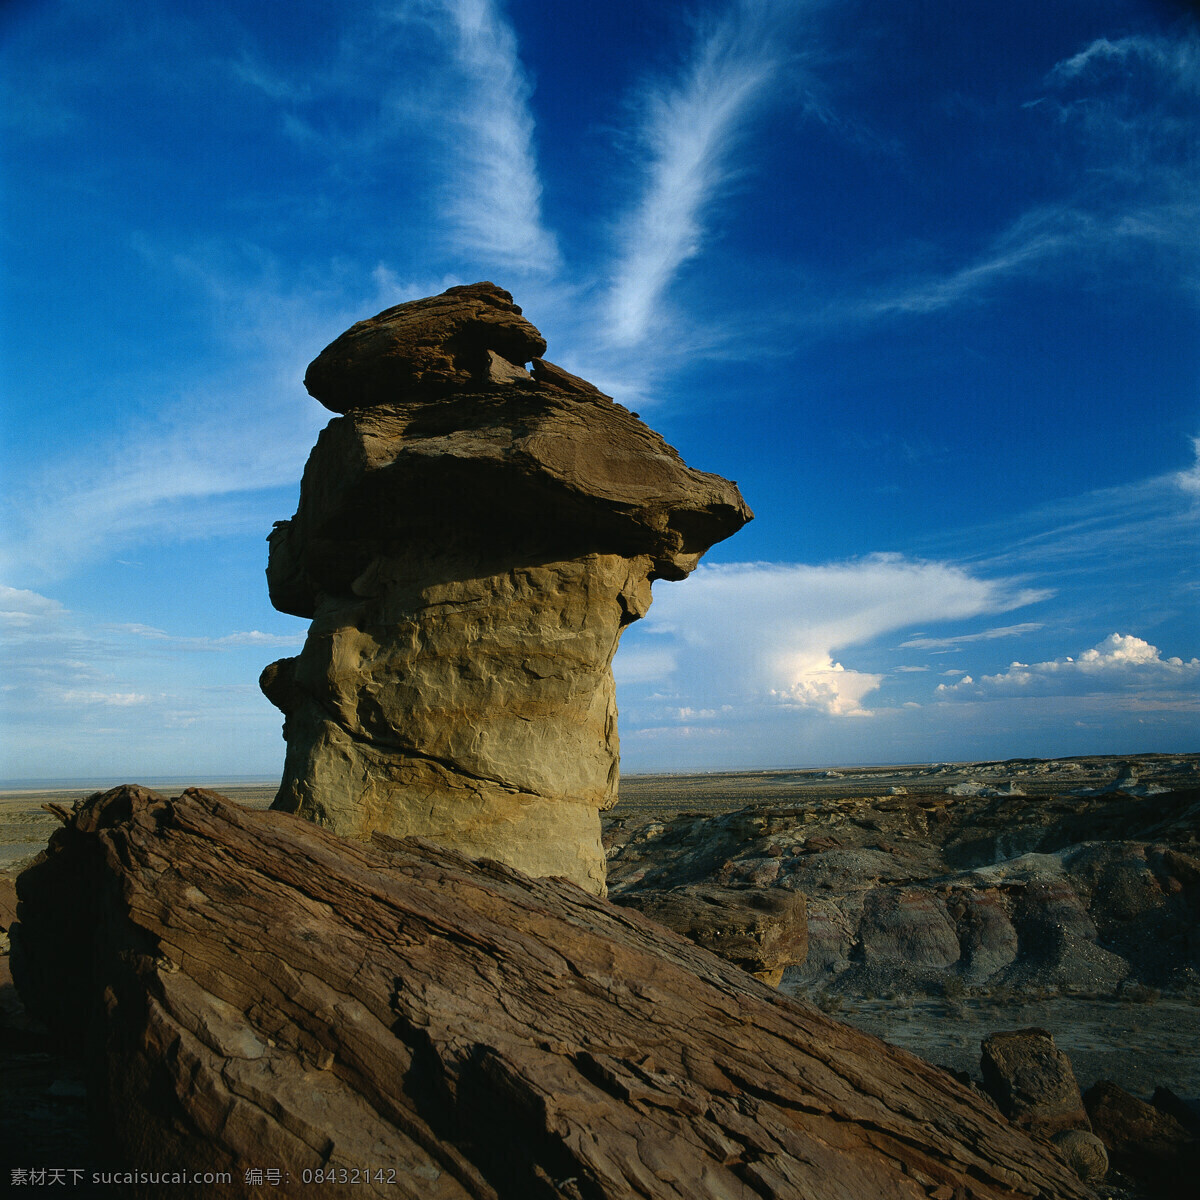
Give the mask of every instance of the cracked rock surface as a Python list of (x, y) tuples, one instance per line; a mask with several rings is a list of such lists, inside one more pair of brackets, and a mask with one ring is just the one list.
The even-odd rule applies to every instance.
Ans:
[(420, 835), (475, 856), (488, 855), (535, 875), (563, 875), (598, 893), (606, 886), (599, 814), (616, 800), (619, 756), (612, 660), (623, 628), (646, 613), (654, 579), (683, 580), (713, 543), (735, 533), (752, 515), (733, 482), (689, 468), (661, 437), (593, 386), (540, 358), (546, 344), (504, 290), (483, 282), (389, 310), (343, 334), (313, 362), (305, 382), (320, 401), (342, 412), (321, 434), (304, 472), (298, 512), (271, 533), (268, 582), (275, 607), (313, 620), (302, 654), (270, 665), (260, 681), (266, 694), (285, 714), (286, 763), (276, 805), (354, 837)]
[[(284, 813), (244, 811), (214, 793), (190, 790), (174, 800), (128, 785), (78, 803), (41, 858), (19, 878), (12, 968), (24, 1002), (86, 1063), (95, 1152), (106, 1170), (230, 1172), (231, 1182), (173, 1186), (170, 1195), (215, 1200), (246, 1195), (244, 1170), (272, 1165), (288, 1177), (281, 1194), (457, 1200), (984, 1200), (1086, 1200), (1091, 1194), (1047, 1145), (1034, 1141), (947, 1073), (758, 983), (737, 968), (653, 923), (560, 879), (537, 879), (415, 840), (351, 840)], [(162, 1187), (135, 1183), (121, 1195), (162, 1196)]]

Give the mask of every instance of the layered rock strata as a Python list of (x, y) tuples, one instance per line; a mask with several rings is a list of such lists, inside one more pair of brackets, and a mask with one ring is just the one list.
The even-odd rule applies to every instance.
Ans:
[(314, 360), (305, 379), (311, 394), (340, 415), (322, 432), (305, 469), (297, 514), (270, 534), (269, 587), (275, 607), (313, 620), (302, 654), (268, 666), (261, 681), (266, 694), (285, 714), (286, 763), (275, 808), (295, 812), (350, 836), (420, 835), (473, 855), (488, 855), (536, 875), (561, 875), (603, 893), (605, 874), (598, 813), (616, 800), (619, 756), (612, 660), (623, 628), (647, 612), (654, 579), (683, 580), (711, 545), (738, 530), (752, 515), (732, 482), (688, 468), (661, 437), (595, 387), (542, 359), (546, 343), (504, 290), (483, 282), (388, 310), (351, 328)]
[(609, 881), (615, 900), (629, 904), (716, 886), (732, 898), (759, 891), (803, 894), (806, 898), (807, 954), (785, 972), (784, 985), (814, 994), (829, 990), (850, 995), (886, 991), (943, 994), (949, 981), (962, 988), (1070, 989), (1105, 994), (1148, 987), (1195, 995), (1200, 981), (1200, 791), (1192, 789), (1145, 796), (952, 797), (932, 792), (902, 796), (826, 798), (806, 803), (759, 804), (708, 817), (689, 811), (664, 822), (657, 817), (613, 817), (606, 838), (610, 848)]
[[(1047, 1200), (1084, 1200), (1091, 1195), (1055, 1156), (946, 1073), (763, 986), (741, 971), (642, 917), (553, 878), (539, 880), (417, 841), (345, 839), (287, 814), (246, 811), (211, 793), (191, 791), (174, 800), (126, 786), (78, 804), (40, 862), (21, 875), (19, 921), (13, 928), (14, 972), (25, 1003), (86, 1059), (97, 1156), (117, 1170), (229, 1173), (230, 1183), (176, 1184), (170, 1195), (208, 1200), (247, 1195), (246, 1170), (280, 1170), (287, 1195), (465, 1200), (795, 1200)], [(121, 1195), (160, 1196), (162, 1186), (136, 1183)]]

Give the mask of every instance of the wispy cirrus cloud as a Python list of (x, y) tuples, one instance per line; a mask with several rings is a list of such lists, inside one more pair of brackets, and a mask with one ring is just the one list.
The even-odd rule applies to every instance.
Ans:
[(1142, 251), (1166, 250), (1186, 256), (1177, 263), (1176, 282), (1191, 291), (1200, 283), (1200, 277), (1188, 269), (1188, 261), (1200, 262), (1200, 203), (1190, 196), (1164, 196), (1161, 202), (1126, 207), (1106, 201), (1091, 208), (1084, 202), (1042, 207), (1022, 215), (1003, 231), (973, 261), (950, 272), (902, 280), (848, 306), (847, 315), (863, 319), (899, 315), (926, 315), (968, 303), (977, 304), (989, 300), (996, 289), (1018, 278), (1059, 277), (1064, 269), (1092, 270), (1098, 260), (1114, 261)]
[[(284, 513), (265, 508), (267, 489), (293, 485), (326, 414), (305, 394), (301, 380), (313, 353), (364, 314), (468, 280), (439, 273), (412, 283), (379, 260), (365, 275), (362, 263), (286, 260), (256, 243), (182, 234), (173, 246), (159, 236), (136, 232), (123, 249), (170, 292), (186, 286), (206, 335), (215, 344), (202, 375), (183, 362), (139, 363), (137, 384), (112, 376), (113, 391), (155, 391), (155, 412), (123, 415), (83, 446), (66, 446), (60, 455), (29, 461), (0, 532), (0, 569), (10, 578), (46, 582), (124, 548), (159, 539), (170, 542), (262, 529)], [(288, 127), (309, 131), (300, 140), (321, 171), (371, 172), (407, 136), (419, 140), (431, 194), (441, 171), (446, 193), (433, 226), (415, 226), (412, 205), (405, 210), (410, 229), (421, 227), (423, 240), (451, 246), (455, 258), (545, 275), (560, 266), (555, 238), (542, 226), (530, 91), (512, 29), (493, 0), (422, 0), (348, 20), (327, 60), (308, 75), (248, 39), (226, 70)], [(424, 59), (410, 80), (396, 66)], [(421, 93), (430, 70), (439, 80), (428, 96)]]
[(137, 623), (124, 623), (102, 627), (107, 631), (122, 634), (127, 634), (161, 644), (168, 648), (183, 651), (220, 651), (243, 647), (260, 647), (267, 648), (298, 647), (303, 644), (305, 634), (271, 634), (256, 630), (240, 631), (216, 637), (184, 637), (172, 634), (159, 628)]
[(902, 281), (855, 306), (858, 316), (879, 317), (894, 314), (925, 315), (970, 301), (977, 302), (987, 297), (991, 289), (1013, 278), (1043, 270), (1052, 261), (1081, 248), (1084, 243), (1106, 244), (1105, 232), (1093, 215), (1076, 209), (1050, 207), (1025, 214), (1000, 234), (976, 260), (951, 272)]
[[(0, 539), (0, 570), (13, 577), (42, 582), (64, 577), (81, 567), (132, 546), (157, 541), (176, 543), (268, 527), (273, 518), (263, 499), (270, 489), (294, 484), (322, 418), (300, 388), (301, 372), (283, 371), (281, 362), (267, 358), (176, 387), (174, 398), (152, 422), (125, 421), (86, 446), (77, 447), (49, 461), (31, 464), (18, 502), (11, 503)], [(250, 389), (257, 394), (258, 406), (229, 408), (228, 397)]]
[(1175, 474), (1174, 480), (1179, 489), (1186, 495), (1194, 497), (1196, 501), (1200, 501), (1200, 437), (1192, 437), (1192, 443), (1195, 459), (1190, 467)]
[(537, 163), (534, 120), (529, 108), (532, 84), (521, 62), (515, 34), (492, 0), (441, 0), (448, 20), (453, 60), (467, 87), (451, 118), (459, 130), (454, 142), (456, 155), (448, 199), (448, 212), (464, 254), (535, 273), (551, 273), (560, 267), (560, 258), (555, 237), (543, 224), (541, 213), (542, 186)]
[(397, 217), (408, 231), (484, 268), (547, 276), (562, 266), (556, 237), (542, 219), (542, 186), (536, 147), (536, 125), (530, 106), (534, 82), (522, 62), (516, 34), (497, 0), (406, 0), (367, 8), (347, 19), (328, 61), (303, 75), (268, 60), (264, 51), (245, 47), (226, 65), (231, 76), (276, 106), (285, 136), (302, 149), (321, 156), (335, 175), (345, 171), (348, 163), (369, 183), (394, 171), (397, 159), (408, 160), (425, 185), (397, 198)]
[[(989, 570), (1040, 569), (1075, 573), (1110, 572), (1118, 555), (1128, 587), (1145, 564), (1181, 554), (1185, 548), (1200, 548), (1200, 510), (1196, 502), (1200, 465), (1113, 487), (1097, 489), (1011, 517), (1004, 523), (960, 533), (992, 548), (978, 561)], [(1200, 439), (1193, 439), (1194, 451), (1200, 463)]]
[(631, 346), (646, 338), (655, 326), (664, 294), (683, 265), (703, 251), (713, 206), (737, 171), (737, 154), (752, 117), (769, 96), (787, 60), (785, 27), (796, 6), (741, 0), (730, 5), (716, 22), (699, 28), (688, 64), (675, 81), (650, 86), (640, 98), (641, 138), (648, 157), (641, 199), (625, 218), (618, 231), (618, 255), (606, 304), (609, 339), (618, 346)]
[(1193, 31), (1174, 38), (1158, 35), (1133, 35), (1118, 39), (1098, 38), (1081, 51), (1055, 65), (1047, 77), (1051, 83), (1068, 84), (1087, 77), (1146, 68), (1184, 95), (1200, 95), (1200, 37)]
[[(147, 624), (102, 624), (41, 592), (0, 586), (0, 728), (0, 777), (40, 777), (51, 766), (63, 774), (182, 774), (193, 770), (210, 771), (228, 746), (236, 746), (249, 772), (270, 772), (278, 767), (278, 715), (252, 682), (271, 649), (299, 645), (303, 635), (249, 630), (214, 636), (180, 636)], [(197, 652), (207, 653), (203, 685), (181, 662)], [(187, 729), (202, 721), (208, 734), (203, 743), (188, 740)]]
[[(39, 583), (55, 580), (126, 547), (157, 541), (173, 543), (266, 529), (283, 514), (271, 508), (270, 489), (295, 486), (317, 433), (331, 415), (306, 394), (301, 380), (314, 353), (362, 315), (362, 305), (373, 311), (438, 289), (405, 283), (380, 266), (372, 274), (373, 293), (365, 297), (357, 279), (357, 297), (333, 271), (316, 282), (303, 272), (287, 279), (269, 254), (207, 242), (174, 249), (136, 238), (133, 251), (148, 273), (185, 284), (196, 301), (215, 345), (203, 373), (192, 374), (185, 364), (165, 362), (154, 368), (150, 384), (158, 407), (151, 417), (131, 410), (84, 445), (66, 443), (57, 456), (30, 462), (19, 487), (14, 488), (0, 535), (0, 574)], [(118, 374), (107, 384), (116, 395), (127, 385)]]
[(965, 644), (1018, 636), (1043, 629), (1042, 623), (1026, 622), (1013, 625), (993, 628), (980, 632), (941, 638), (917, 637), (900, 643), (900, 648), (938, 650), (946, 650), (955, 649)]
[(54, 620), (66, 611), (60, 602), (30, 590), (13, 588), (6, 585), (0, 585), (0, 626), (8, 636), (19, 635), (20, 631), (37, 626), (49, 620)]
[(1187, 31), (1172, 35), (1098, 39), (1047, 71), (1045, 94), (1024, 104), (1043, 112), (1052, 121), (1058, 156), (1074, 165), (1058, 200), (1045, 202), (1019, 215), (982, 247), (974, 259), (949, 271), (931, 272), (895, 282), (848, 306), (851, 316), (927, 315), (963, 304), (988, 301), (999, 287), (1017, 278), (1058, 277), (1065, 271), (1095, 272), (1097, 262), (1139, 270), (1153, 254), (1158, 278), (1200, 299), (1200, 164), (1195, 152), (1195, 99), (1200, 90), (1200, 34)]

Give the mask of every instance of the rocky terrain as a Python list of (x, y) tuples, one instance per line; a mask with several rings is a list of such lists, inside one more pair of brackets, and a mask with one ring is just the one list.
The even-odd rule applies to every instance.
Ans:
[[(1197, 756), (740, 773), (682, 777), (627, 777), (621, 805), (606, 819), (613, 896), (767, 982), (782, 981), (780, 995), (815, 1001), (830, 1014), (946, 1068), (988, 1105), (980, 1046), (998, 1031), (1043, 1027), (1055, 1050), (1032, 1055), (1043, 1066), (1064, 1051), (1083, 1091), (1084, 1117), (1054, 1133), (1070, 1136), (1073, 1170), (1095, 1170), (1096, 1145), (1082, 1137), (1090, 1130), (1113, 1162), (1098, 1195), (1146, 1200), (1176, 1196), (1179, 1172), (1192, 1170), (1200, 1079), (1200, 1009), (1187, 962), (1164, 952), (1194, 949), (1195, 912), (1182, 930), (1179, 905), (1195, 905), (1195, 884), (1178, 870), (1195, 853)], [(3, 980), (8, 959), (0, 954), (0, 1129), (19, 1139), (19, 1161), (98, 1164), (84, 1121), (85, 1098), (97, 1086), (75, 1059), (61, 1057)], [(865, 919), (875, 920), (917, 957), (928, 943), (949, 959), (949, 943), (873, 916), (889, 909), (862, 896), (869, 889), (926, 890), (932, 906), (896, 905), (899, 912), (942, 913), (959, 936), (943, 883), (993, 889), (992, 868), (1024, 858), (1026, 877), (1009, 871), (1000, 904), (1017, 938), (1016, 954), (993, 976), (971, 983), (972, 957), (963, 951), (944, 967), (897, 959), (877, 930), (854, 942)], [(1029, 900), (1010, 885), (1031, 880), (1031, 864), (1066, 863), (1058, 876), (1096, 930), (1081, 936), (1078, 922), (1047, 940)], [(65, 798), (31, 793), (0, 798), (0, 838), (13, 857), (30, 854), (64, 816), (38, 810), (38, 802)], [(810, 906), (836, 905), (841, 895), (858, 922), (848, 940), (823, 950), (824, 925), (809, 921)], [(836, 852), (867, 850), (861, 860), (845, 855), (809, 876), (809, 891), (785, 885), (794, 860)], [(932, 875), (879, 872), (880, 841), (904, 850), (898, 861), (931, 864)], [(1123, 939), (1109, 902), (1125, 904), (1131, 874), (1143, 903), (1124, 919), (1142, 922)], [(1122, 960), (1104, 989), (1068, 970), (1112, 961), (1096, 951)], [(964, 781), (1010, 794), (1014, 784), (1030, 796), (946, 796)], [(760, 984), (732, 967), (726, 978), (737, 992), (761, 996)], [(265, 808), (273, 789), (231, 789), (246, 805)], [(16, 917), (10, 873), (7, 893), (0, 877), (0, 924)], [(748, 883), (751, 872), (776, 859), (780, 866), (768, 883)], [(810, 969), (808, 940), (813, 927), (822, 969)], [(1112, 790), (1118, 782), (1151, 793), (1132, 796)], [(1171, 852), (1176, 872), (1155, 874)], [(1093, 864), (1099, 859), (1119, 869), (1097, 875)], [(342, 935), (326, 931), (320, 937), (340, 946)], [(855, 877), (845, 866), (856, 863), (870, 867)], [(1092, 857), (1072, 858), (1070, 848), (1086, 848)]]
[[(606, 833), (612, 896), (646, 911), (721, 887), (727, 908), (739, 894), (754, 900), (759, 925), (774, 930), (784, 909), (764, 918), (759, 892), (803, 893), (807, 904), (792, 919), (805, 925), (804, 951), (787, 960), (786, 940), (775, 931), (755, 969), (781, 972), (785, 988), (808, 995), (897, 993), (947, 995), (1002, 989), (1028, 994), (1053, 990), (1104, 996), (1145, 989), (1189, 995), (1200, 993), (1200, 802), (1194, 759), (1149, 759), (1111, 763), (1099, 776), (1083, 762), (982, 764), (873, 772), (780, 772), (774, 779), (774, 796), (719, 815), (683, 812), (669, 818), (616, 816)], [(787, 788), (792, 800), (775, 799)]]
[(542, 358), (547, 344), (503, 289), (482, 282), (398, 306), (351, 327), (311, 364), (305, 381), (311, 394), (339, 415), (323, 430), (304, 471), (298, 511), (271, 533), (268, 582), (275, 607), (313, 620), (303, 652), (266, 668), (261, 687), (285, 715), (287, 753), (277, 806), (358, 838), (378, 832), (427, 836), (471, 854), (487, 854), (537, 875), (561, 874), (601, 894), (605, 886), (598, 814), (616, 799), (618, 762), (617, 714), (611, 664), (622, 630), (646, 612), (654, 579), (683, 580), (713, 543), (734, 534), (752, 515), (732, 482), (688, 468), (662, 438), (596, 388)]
[[(306, 466), (298, 511), (271, 534), (268, 582), (276, 606), (313, 620), (302, 654), (267, 667), (261, 686), (284, 713), (287, 759), (271, 812), (192, 787), (173, 799), (129, 784), (31, 812), (39, 796), (0, 796), (0, 929), (0, 1146), (12, 1183), (41, 1184), (25, 1167), (114, 1172), (113, 1195), (244, 1196), (265, 1185), (289, 1194), (500, 1200), (716, 1200), (1088, 1200), (1091, 1184), (1130, 1200), (1183, 1194), (1198, 1172), (1197, 1117), (1185, 1059), (1196, 1054), (1195, 1022), (1172, 1021), (1175, 1073), (1139, 1098), (1109, 1079), (1077, 1078), (1064, 1029), (1027, 1027), (1030, 999), (1182, 1009), (1200, 1000), (1200, 795), (1196, 756), (773, 772), (626, 781), (624, 809), (600, 826), (617, 793), (618, 742), (611, 661), (623, 628), (646, 611), (654, 578), (683, 579), (707, 549), (751, 517), (733, 483), (692, 469), (636, 416), (542, 357), (546, 344), (503, 289), (480, 283), (389, 310), (348, 330), (310, 365), (308, 390), (336, 413)], [(965, 1060), (890, 1046), (865, 1030), (876, 997), (905, 1012), (904, 1042), (925, 1005), (939, 1004), (932, 1026), (961, 1029), (968, 1004), (1007, 1002)]]
[(1040, 1132), (1067, 1137), (1084, 1178), (1099, 1147), (1112, 1161), (1102, 1195), (1174, 1198), (1195, 1175), (1200, 1111), (1200, 755), (1101, 758), (751, 773), (630, 780), (640, 811), (614, 814), (606, 829), (611, 895), (795, 995), (814, 1000), (828, 1012), (917, 1052), (989, 1092), (987, 1045), (997, 1031), (1043, 1026), (1073, 1069), (1069, 1090), (1085, 1084), (1069, 1131), (1043, 1123)]
[[(229, 1171), (229, 1181), (171, 1186), (172, 1196), (245, 1196), (245, 1170), (272, 1166), (287, 1176), (288, 1192), (433, 1198), (776, 1198), (913, 1200), (1086, 1199), (1089, 1193), (1065, 1158), (1012, 1123), (969, 1085), (754, 980), (722, 959), (564, 880), (531, 878), (495, 862), (474, 862), (416, 839), (353, 841), (286, 814), (239, 809), (213, 793), (190, 791), (175, 799), (124, 786), (75, 805), (40, 860), (19, 878), (19, 919), (12, 927), (14, 975), (25, 1002), (83, 1065), (93, 1129), (91, 1153), (105, 1172)], [(162, 1196), (162, 1186), (134, 1177), (118, 1195)]]

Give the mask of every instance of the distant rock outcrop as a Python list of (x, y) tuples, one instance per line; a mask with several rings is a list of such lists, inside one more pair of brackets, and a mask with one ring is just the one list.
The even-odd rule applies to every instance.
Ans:
[[(14, 973), (25, 1003), (86, 1058), (100, 1167), (138, 1173), (121, 1195), (206, 1200), (250, 1195), (246, 1171), (278, 1170), (281, 1194), (433, 1200), (860, 1200), (1082, 1200), (1091, 1195), (1058, 1158), (941, 1070), (777, 993), (651, 922), (558, 879), (537, 879), (413, 840), (352, 841), (289, 815), (242, 810), (214, 794), (190, 790), (174, 801), (126, 786), (79, 803), (40, 861), (21, 875), (19, 921), (13, 928)], [(229, 1182), (153, 1184), (158, 1172), (229, 1172)]]
[(687, 812), (668, 821), (613, 818), (608, 832), (610, 885), (617, 902), (638, 905), (687, 889), (721, 886), (732, 899), (761, 892), (801, 893), (807, 898), (807, 957), (786, 970), (783, 984), (808, 993), (898, 990), (941, 994), (950, 979), (959, 987), (1069, 988), (1096, 993), (1143, 987), (1195, 993), (1200, 987), (1200, 791), (1191, 789), (1134, 798), (1127, 795), (955, 796), (929, 793), (755, 806), (709, 817)]
[(424, 836), (472, 855), (489, 855), (536, 875), (564, 875), (599, 893), (605, 880), (598, 813), (616, 799), (618, 767), (617, 717), (611, 663), (622, 629), (647, 611), (654, 579), (683, 580), (713, 543), (734, 534), (752, 515), (732, 482), (688, 468), (660, 436), (591, 385), (540, 358), (546, 343), (503, 289), (482, 282), (396, 307), (352, 327), (312, 362), (305, 382), (314, 396), (341, 415), (323, 431), (305, 469), (297, 514), (271, 533), (268, 579), (275, 607), (313, 620), (303, 653), (268, 666), (261, 687), (285, 714), (286, 762), (276, 805), (358, 838), (376, 832)]

